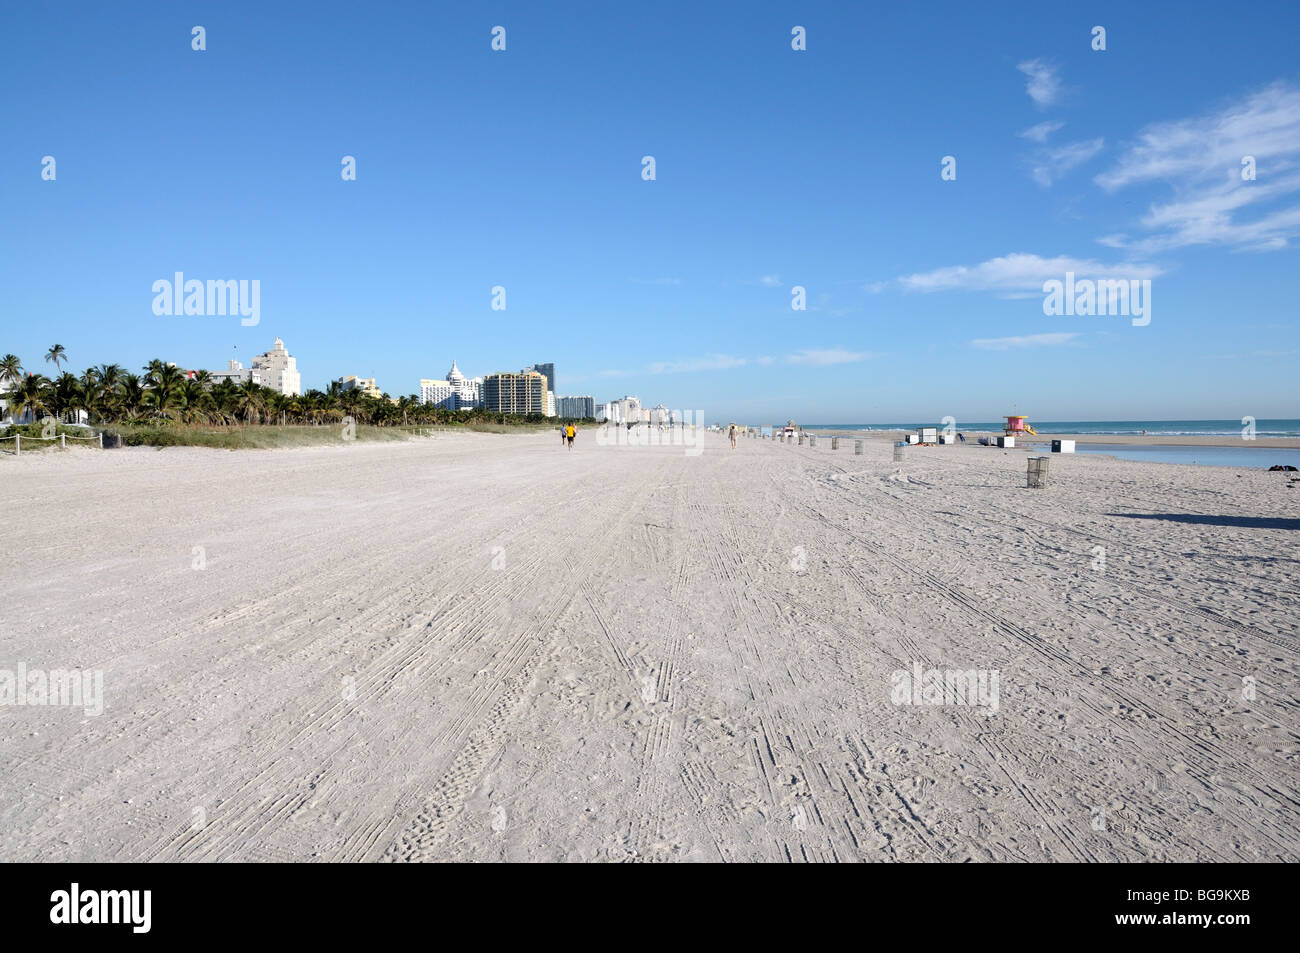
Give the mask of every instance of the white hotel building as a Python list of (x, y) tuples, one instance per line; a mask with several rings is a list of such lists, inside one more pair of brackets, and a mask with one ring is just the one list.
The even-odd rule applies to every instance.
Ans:
[(420, 397), (421, 403), (452, 410), (474, 408), (482, 405), (483, 377), (465, 378), (454, 361), (444, 380), (420, 379)]
[(244, 368), (238, 360), (231, 358), (225, 371), (214, 371), (211, 375), (214, 383), (223, 380), (233, 380), (236, 384), (251, 379), (254, 383), (271, 388), (283, 394), (297, 396), (302, 394), (300, 375), (296, 367), (296, 359), (288, 353), (281, 339), (276, 338), (270, 351), (254, 357), (250, 368)]

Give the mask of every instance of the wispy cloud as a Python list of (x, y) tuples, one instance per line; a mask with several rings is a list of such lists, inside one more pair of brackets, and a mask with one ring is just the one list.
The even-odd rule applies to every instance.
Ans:
[(766, 287), (779, 287), (781, 283), (779, 275), (773, 274), (768, 274), (759, 279), (759, 283)]
[(725, 370), (743, 366), (748, 362), (746, 358), (720, 354), (715, 354), (699, 358), (665, 362), (656, 362), (649, 365), (648, 372), (652, 374), (665, 374), (714, 370)]
[(1066, 272), (1074, 272), (1077, 278), (1140, 279), (1156, 277), (1163, 269), (1151, 264), (1135, 263), (1106, 264), (1095, 260), (1061, 256), (1046, 258), (1027, 253), (1013, 253), (971, 266), (957, 265), (900, 277), (897, 282), (904, 290), (923, 292), (958, 290), (998, 291), (1008, 293), (1041, 293), (1043, 282), (1050, 279), (1062, 279)]
[[(729, 370), (750, 365), (767, 367), (776, 364), (779, 358), (771, 356), (761, 356), (753, 358), (721, 354), (714, 354), (701, 357), (651, 363), (641, 370), (603, 370), (598, 375), (605, 378)], [(858, 362), (872, 358), (875, 354), (836, 348), (809, 348), (800, 350), (779, 359), (786, 363), (809, 366), (826, 366)]]
[(1048, 346), (1058, 346), (1068, 344), (1080, 336), (1078, 332), (1052, 332), (1031, 335), (996, 338), (983, 338), (975, 339), (970, 342), (970, 346), (984, 350), (1004, 350)]
[(1019, 136), (1041, 144), (1046, 142), (1050, 135), (1065, 126), (1065, 121), (1045, 121), (1020, 132)]
[(1032, 176), (1037, 183), (1045, 187), (1049, 187), (1074, 168), (1096, 156), (1104, 146), (1104, 138), (1097, 138), (1065, 144), (1054, 149), (1044, 150), (1034, 157), (1032, 167)]
[(1027, 76), (1026, 92), (1039, 108), (1045, 108), (1056, 103), (1060, 98), (1062, 90), (1057, 67), (1040, 59), (1031, 59), (1018, 64), (1017, 69)]
[[(1279, 81), (1233, 103), (1201, 116), (1149, 125), (1128, 146), (1115, 165), (1095, 178), (1100, 187), (1111, 192), (1141, 183), (1163, 183), (1173, 187), (1174, 201), (1151, 206), (1139, 223), (1149, 234), (1137, 237), (1116, 233), (1099, 239), (1104, 244), (1145, 254), (1194, 245), (1225, 245), (1235, 250), (1259, 251), (1283, 248), (1300, 233), (1300, 88)], [(1255, 160), (1257, 179), (1251, 182), (1242, 178), (1243, 160), (1249, 156)]]
[(874, 356), (868, 352), (859, 352), (833, 348), (831, 349), (803, 349), (794, 354), (789, 355), (786, 359), (789, 363), (814, 366), (825, 366), (857, 362), (869, 359)]
[(639, 370), (625, 370), (611, 369), (598, 372), (603, 377), (620, 377), (725, 370), (743, 366), (748, 363), (747, 358), (722, 354), (714, 354), (701, 357), (669, 361), (654, 362)]

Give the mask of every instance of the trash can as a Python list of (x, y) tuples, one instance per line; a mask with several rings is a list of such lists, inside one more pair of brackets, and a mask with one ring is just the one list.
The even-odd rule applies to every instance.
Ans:
[(1034, 456), (1028, 458), (1027, 483), (1028, 488), (1043, 488), (1047, 487), (1050, 456)]
[(907, 445), (906, 441), (894, 441), (893, 458), (893, 462), (902, 462), (904, 459), (904, 452)]
[(832, 437), (831, 444), (831, 450), (837, 450), (839, 446), (839, 437)]
[(864, 451), (864, 441), (860, 439), (855, 441), (855, 455), (862, 455)]

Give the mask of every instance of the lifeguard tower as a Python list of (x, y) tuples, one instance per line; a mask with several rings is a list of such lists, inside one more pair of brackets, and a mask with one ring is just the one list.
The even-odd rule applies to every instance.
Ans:
[(1004, 433), (1007, 436), (1015, 436), (1023, 434), (1037, 435), (1036, 431), (1027, 422), (1027, 417), (1020, 415), (1010, 415), (1005, 416)]

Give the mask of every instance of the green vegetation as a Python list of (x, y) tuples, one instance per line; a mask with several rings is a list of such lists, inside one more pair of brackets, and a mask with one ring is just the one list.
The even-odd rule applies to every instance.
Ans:
[[(18, 357), (9, 353), (0, 359), (0, 396), (16, 419), (28, 413), (38, 420), (48, 415), (63, 420), (83, 412), (95, 429), (120, 434), (125, 445), (177, 446), (184, 445), (230, 448), (265, 448), (321, 444), (339, 441), (345, 423), (354, 424), (357, 440), (400, 439), (435, 428), (501, 433), (556, 428), (567, 421), (556, 418), (493, 414), (481, 409), (452, 411), (421, 404), (417, 394), (391, 399), (386, 394), (376, 398), (332, 382), (327, 391), (311, 390), (300, 396), (285, 395), (252, 382), (213, 381), (209, 371), (187, 372), (155, 358), (136, 375), (115, 364), (99, 364), (78, 376), (64, 370), (53, 378), (25, 371)], [(44, 357), (58, 369), (67, 359), (66, 349), (56, 343)], [(40, 424), (34, 424), (31, 435), (40, 435)]]
[(0, 452), (11, 453), (15, 448), (15, 442), (8, 439), (16, 435), (22, 436), (21, 453), (40, 452), (60, 448), (59, 440), (37, 439), (47, 436), (57, 437), (62, 434), (68, 436), (68, 446), (88, 445), (98, 447), (97, 441), (85, 439), (95, 436), (95, 432), (86, 428), (56, 424), (46, 435), (43, 423), (33, 423), (20, 425), (10, 425), (0, 424)]

